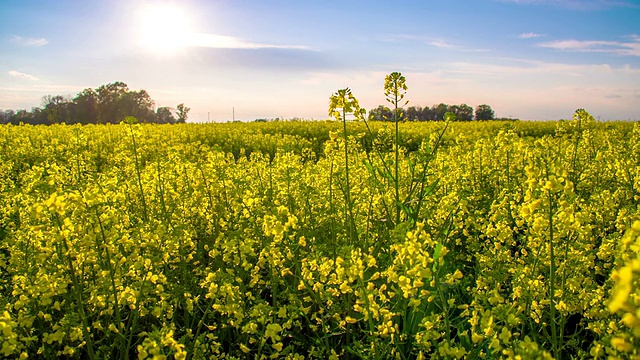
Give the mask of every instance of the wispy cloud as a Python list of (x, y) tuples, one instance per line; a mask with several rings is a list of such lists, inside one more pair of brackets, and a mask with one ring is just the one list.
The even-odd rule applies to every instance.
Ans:
[(12, 70), (8, 72), (9, 74), (10, 75), (17, 78), (25, 79), (33, 81), (36, 81), (40, 80), (36, 77), (32, 75), (16, 71), (17, 70)]
[(629, 1), (613, 0), (496, 0), (500, 2), (520, 4), (541, 5), (548, 5), (578, 10), (598, 10), (615, 7), (636, 8), (640, 8), (639, 5)]
[(575, 64), (547, 62), (534, 60), (503, 58), (496, 62), (490, 63), (481, 63), (459, 62), (450, 63), (446, 71), (454, 73), (458, 73), (475, 76), (497, 76), (530, 75), (542, 74), (563, 77), (583, 78), (598, 74), (611, 75), (615, 74), (623, 76), (636, 76), (640, 75), (640, 69), (626, 65), (619, 67), (614, 67), (608, 64)]
[(458, 44), (452, 42), (441, 38), (434, 38), (422, 35), (406, 34), (396, 34), (394, 35), (386, 35), (378, 40), (385, 42), (397, 43), (410, 42), (417, 42), (434, 47), (465, 52), (485, 52), (490, 51), (487, 49), (473, 48)]
[(458, 48), (458, 46), (443, 40), (428, 40), (430, 41), (425, 41), (425, 43), (431, 46), (448, 49), (454, 49)]
[(254, 42), (234, 37), (214, 34), (200, 33), (193, 34), (190, 34), (187, 42), (189, 46), (210, 48), (231, 49), (248, 49), (252, 50), (259, 49), (287, 49), (308, 50), (312, 50), (310, 47), (301, 45), (286, 45), (262, 43)]
[[(29, 94), (36, 93), (59, 94), (63, 93), (74, 94), (79, 92), (83, 89), (96, 87), (91, 85), (72, 85), (62, 84), (56, 85), (37, 83), (37, 84), (6, 86), (7, 87), (0, 86), (0, 93), (16, 93)], [(37, 98), (41, 95), (36, 95)]]
[(629, 36), (630, 41), (614, 41), (592, 40), (562, 40), (539, 43), (538, 47), (549, 48), (563, 51), (584, 52), (591, 52), (608, 53), (626, 56), (640, 56), (640, 36), (636, 35)]
[(10, 37), (10, 41), (15, 44), (28, 47), (37, 47), (45, 45), (49, 43), (48, 39), (42, 38), (34, 38), (24, 37), (16, 35), (13, 35)]
[(542, 34), (535, 33), (531, 32), (527, 33), (523, 33), (519, 35), (518, 34), (518, 38), (523, 39), (527, 39), (538, 38), (542, 36)]

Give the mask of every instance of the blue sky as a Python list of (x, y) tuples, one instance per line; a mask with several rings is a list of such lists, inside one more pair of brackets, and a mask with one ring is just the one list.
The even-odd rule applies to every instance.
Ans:
[(407, 79), (409, 105), (430, 106), (442, 102), (452, 104), (491, 105), (498, 116), (540, 120), (570, 118), (575, 108), (584, 108), (600, 119), (640, 119), (640, 1), (614, 0), (539, 0), (323, 1), (246, 0), (124, 1), (0, 0), (0, 109), (19, 109), (40, 106), (43, 95), (73, 96), (81, 90), (116, 81), (126, 82), (132, 90), (146, 89), (159, 107), (184, 103), (191, 108), (190, 121), (230, 121), (234, 107), (237, 120), (282, 117), (326, 119), (329, 96), (340, 88), (350, 87), (363, 107), (370, 109), (385, 103), (383, 89), (384, 75), (399, 70)]

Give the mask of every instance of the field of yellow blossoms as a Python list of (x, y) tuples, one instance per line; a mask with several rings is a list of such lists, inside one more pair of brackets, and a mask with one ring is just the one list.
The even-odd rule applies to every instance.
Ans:
[(149, 359), (399, 359), (508, 358), (523, 359), (640, 358), (640, 127), (638, 123), (598, 123), (582, 109), (569, 121), (550, 122), (400, 123), (399, 152), (396, 158), (393, 123), (298, 122), (156, 125), (125, 123), (113, 125), (0, 126), (0, 358)]

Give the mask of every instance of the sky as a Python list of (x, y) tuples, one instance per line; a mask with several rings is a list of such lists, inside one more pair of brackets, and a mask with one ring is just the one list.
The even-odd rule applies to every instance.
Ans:
[(569, 119), (577, 108), (584, 108), (599, 120), (640, 120), (640, 1), (622, 0), (425, 0), (421, 1), (335, 0), (208, 0), (156, 1), (0, 0), (0, 109), (28, 109), (42, 105), (43, 95), (62, 95), (72, 98), (80, 91), (121, 80), (132, 90), (146, 89), (157, 106), (175, 107), (180, 102), (191, 108), (188, 121), (197, 122), (283, 118), (326, 119), (330, 95), (348, 86), (364, 108), (371, 109), (386, 103), (383, 88), (385, 75), (398, 70), (406, 77), (408, 106), (431, 106), (442, 103), (492, 106), (496, 116), (535, 120)]

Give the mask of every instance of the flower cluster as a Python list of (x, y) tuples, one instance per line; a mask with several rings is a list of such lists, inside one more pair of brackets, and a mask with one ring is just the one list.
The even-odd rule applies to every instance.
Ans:
[(395, 144), (393, 124), (298, 122), (157, 126), (134, 124), (91, 126), (2, 126), (0, 182), (0, 355), (9, 358), (123, 358), (156, 359), (253, 358), (257, 359), (356, 358), (634, 358), (640, 345), (640, 125), (628, 123), (599, 124), (582, 109), (572, 121), (537, 123), (400, 123), (400, 143)]

